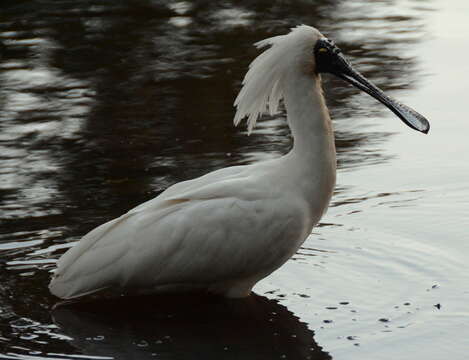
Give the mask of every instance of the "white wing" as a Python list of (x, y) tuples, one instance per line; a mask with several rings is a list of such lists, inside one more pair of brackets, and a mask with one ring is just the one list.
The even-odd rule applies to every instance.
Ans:
[[(156, 198), (133, 209), (126, 214), (93, 230), (59, 260), (55, 276), (50, 285), (51, 292), (62, 298), (73, 298), (107, 288), (141, 289), (152, 290), (174, 286), (213, 288), (222, 287), (226, 284), (251, 280), (253, 284), (277, 268), (290, 257), (310, 232), (304, 200), (292, 198), (286, 205), (271, 187), (248, 175), (249, 171), (240, 168), (227, 170), (228, 176), (215, 172), (191, 181), (177, 184)], [(225, 179), (206, 184), (215, 177)], [(244, 170), (245, 176), (239, 176)]]

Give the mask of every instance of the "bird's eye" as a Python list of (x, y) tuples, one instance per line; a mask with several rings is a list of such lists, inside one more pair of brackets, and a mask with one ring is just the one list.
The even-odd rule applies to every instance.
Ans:
[(332, 52), (334, 48), (334, 44), (328, 39), (325, 38), (319, 39), (316, 44), (314, 50), (315, 54), (327, 55), (332, 53), (330, 52)]

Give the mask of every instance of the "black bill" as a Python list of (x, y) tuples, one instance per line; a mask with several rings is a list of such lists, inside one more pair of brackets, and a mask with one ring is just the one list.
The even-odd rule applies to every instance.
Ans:
[(331, 73), (343, 79), (372, 96), (390, 109), (394, 113), (405, 123), (412, 128), (424, 133), (429, 133), (430, 125), (427, 119), (416, 111), (388, 96), (380, 89), (368, 81), (365, 77), (355, 70), (342, 54), (340, 49), (331, 41), (325, 38), (319, 40), (314, 49), (316, 61), (316, 71), (319, 73)]

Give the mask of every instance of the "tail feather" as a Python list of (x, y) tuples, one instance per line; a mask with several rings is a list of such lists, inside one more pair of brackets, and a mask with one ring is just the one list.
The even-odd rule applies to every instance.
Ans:
[(127, 244), (124, 240), (131, 234), (122, 234), (122, 227), (119, 234), (112, 234), (117, 225), (124, 221), (129, 220), (130, 216), (125, 215), (98, 227), (86, 235), (73, 247), (66, 252), (59, 260), (55, 271), (49, 286), (51, 293), (63, 299), (70, 299), (82, 296), (102, 290), (110, 286), (118, 280), (119, 276), (116, 272), (120, 270), (112, 266), (117, 261), (126, 253)]

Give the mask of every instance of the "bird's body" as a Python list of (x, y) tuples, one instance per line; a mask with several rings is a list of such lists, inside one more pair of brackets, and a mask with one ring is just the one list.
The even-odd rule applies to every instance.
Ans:
[(288, 170), (289, 159), (285, 157), (259, 165), (228, 168), (169, 188), (158, 197), (141, 205), (118, 218), (100, 226), (88, 234), (59, 261), (57, 269), (64, 271), (64, 276), (59, 272), (54, 284), (63, 292), (55, 292), (62, 298), (76, 297), (105, 288), (120, 288), (127, 292), (160, 292), (204, 289), (231, 297), (247, 296), (254, 284), (284, 263), (297, 249), (308, 235), (327, 204), (329, 198), (319, 199), (323, 204), (316, 209), (306, 201), (298, 187), (288, 183), (272, 183), (271, 178), (276, 179), (282, 170)]
[(334, 188), (336, 163), (333, 130), (322, 92), (320, 77), (315, 70), (315, 57), (311, 56), (318, 41), (324, 37), (316, 29), (301, 25), (287, 35), (275, 37), (258, 43), (259, 47), (270, 45), (252, 64), (236, 102), (238, 108), (235, 123), (247, 116), (250, 130), (262, 112), (277, 112), (279, 101), (283, 98), (294, 141), (293, 149), (283, 157), (251, 165), (224, 168), (195, 179), (175, 184), (154, 199), (144, 203), (118, 218), (98, 227), (86, 235), (59, 260), (50, 287), (51, 292), (62, 298), (74, 298), (106, 289), (116, 289), (124, 293), (176, 292), (197, 290), (221, 294), (228, 297), (247, 297), (255, 284), (280, 266), (294, 254), (320, 219), (327, 207)]

